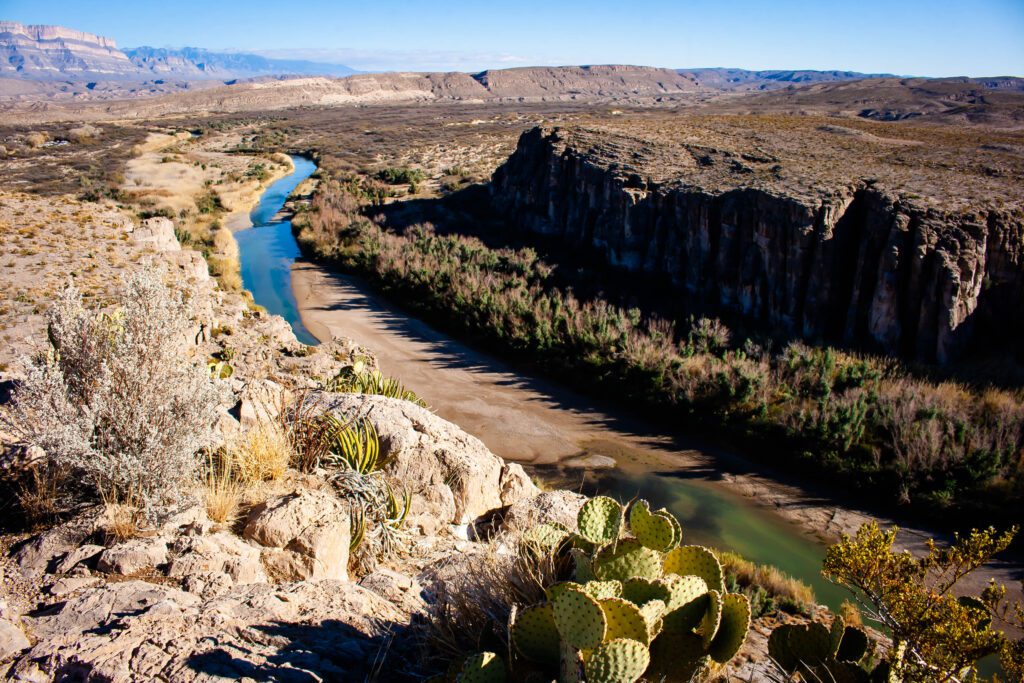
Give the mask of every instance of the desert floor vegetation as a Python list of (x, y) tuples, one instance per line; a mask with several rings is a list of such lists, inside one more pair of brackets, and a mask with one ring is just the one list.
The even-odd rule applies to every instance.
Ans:
[(438, 233), (428, 223), (392, 231), (365, 217), (363, 209), (374, 201), (355, 176), (343, 182), (322, 182), (307, 211), (297, 220), (298, 240), (306, 253), (364, 276), (413, 311), (463, 336), (513, 356), (581, 386), (636, 404), (648, 405), (667, 418), (712, 429), (753, 446), (758, 458), (790, 468), (827, 473), (843, 486), (921, 506), (997, 512), (1024, 496), (1021, 450), (1024, 445), (1024, 398), (1017, 392), (917, 377), (894, 360), (796, 342), (778, 345), (769, 338), (733, 334), (722, 322), (702, 317), (670, 321), (638, 307), (624, 307), (593, 291), (581, 296), (553, 263), (544, 262), (531, 247), (492, 247), (477, 237)]

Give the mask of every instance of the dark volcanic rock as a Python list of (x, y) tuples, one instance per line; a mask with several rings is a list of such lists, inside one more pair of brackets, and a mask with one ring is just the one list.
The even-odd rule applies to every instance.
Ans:
[(494, 175), (492, 192), (497, 207), (521, 228), (595, 251), (618, 269), (665, 277), (694, 303), (708, 309), (731, 312), (766, 327), (810, 340), (825, 340), (928, 361), (948, 362), (965, 348), (981, 320), (1014, 325), (1024, 300), (1024, 224), (1019, 214), (999, 210), (959, 211), (917, 207), (914, 203), (869, 181), (852, 178), (847, 185), (793, 193), (766, 188), (701, 182), (701, 165), (714, 163), (715, 150), (693, 162), (678, 159), (675, 179), (648, 179), (613, 161), (615, 155), (594, 152), (595, 145), (615, 145), (606, 138), (599, 142), (575, 130), (537, 128), (524, 133), (514, 154)]

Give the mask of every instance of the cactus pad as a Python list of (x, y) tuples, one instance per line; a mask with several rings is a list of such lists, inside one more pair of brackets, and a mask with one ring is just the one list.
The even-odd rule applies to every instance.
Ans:
[(601, 600), (601, 606), (605, 614), (607, 625), (605, 640), (609, 641), (618, 638), (628, 638), (649, 646), (650, 640), (650, 632), (647, 621), (638, 607), (632, 603), (621, 598), (614, 597)]
[(673, 541), (670, 549), (679, 546), (682, 542), (683, 534), (681, 526), (676, 517), (663, 507), (655, 512), (656, 515), (662, 516), (669, 520), (673, 527)]
[(717, 590), (711, 590), (707, 593), (709, 598), (707, 608), (699, 625), (699, 631), (702, 641), (702, 647), (707, 650), (718, 631), (722, 617), (723, 605), (723, 597)]
[(650, 663), (650, 654), (647, 647), (639, 642), (624, 638), (617, 638), (603, 644), (592, 652), (585, 664), (585, 678), (588, 683), (632, 683), (640, 678)]
[(632, 578), (656, 579), (662, 575), (662, 558), (660, 554), (642, 545), (639, 541), (632, 539), (626, 539), (612, 546), (608, 546), (599, 553), (593, 563), (594, 572), (600, 580), (612, 580), (627, 581)]
[(577, 548), (573, 548), (570, 553), (574, 563), (574, 577), (577, 582), (584, 583), (591, 581), (595, 578), (591, 561), (586, 552)]
[(842, 616), (836, 614), (830, 628), (830, 643), (829, 656), (834, 657), (838, 651), (844, 634), (845, 626), (845, 622)]
[(644, 500), (638, 500), (631, 506), (629, 519), (632, 532), (640, 543), (647, 547), (659, 552), (667, 552), (672, 548), (675, 537), (675, 529), (671, 521), (661, 514), (650, 513), (648, 502)]
[(662, 618), (666, 609), (666, 605), (664, 601), (655, 599), (647, 602), (640, 606), (640, 611), (648, 625), (648, 630), (651, 634), (653, 639), (661, 630), (662, 624)]
[(623, 510), (621, 505), (613, 499), (603, 496), (598, 496), (587, 500), (578, 513), (578, 525), (579, 535), (588, 542), (601, 545), (613, 542), (619, 537), (621, 527)]
[(694, 680), (694, 674), (704, 667), (707, 658), (701, 644), (701, 638), (692, 632), (673, 632), (664, 633), (655, 640), (651, 647), (652, 664), (648, 673), (650, 680), (687, 681)]
[(622, 597), (639, 606), (642, 606), (652, 600), (658, 600), (668, 603), (670, 599), (671, 592), (668, 586), (662, 582), (656, 582), (648, 579), (638, 578), (634, 578), (623, 582), (623, 588)]
[(697, 601), (708, 592), (708, 585), (701, 577), (692, 575), (687, 576), (669, 575), (655, 582), (657, 585), (664, 586), (669, 592), (669, 598), (667, 602), (667, 610), (671, 612), (681, 607), (692, 604)]
[(602, 600), (609, 598), (622, 598), (623, 584), (615, 579), (610, 581), (590, 581), (583, 585), (583, 591), (595, 599)]
[(554, 620), (553, 606), (550, 602), (528, 607), (519, 612), (511, 627), (511, 637), (517, 651), (525, 658), (540, 663), (557, 664), (559, 657), (559, 643), (560, 635)]
[(843, 635), (840, 646), (835, 656), (839, 661), (855, 663), (861, 661), (867, 652), (869, 642), (866, 632), (859, 628), (851, 626), (845, 626)]
[(567, 589), (572, 588), (578, 590), (583, 590), (583, 586), (582, 584), (570, 581), (565, 581), (552, 584), (545, 589), (545, 594), (548, 600), (553, 602), (559, 595)]
[(569, 537), (570, 533), (559, 525), (549, 524), (541, 524), (527, 530), (522, 536), (523, 541), (545, 549), (553, 549), (557, 547)]
[(751, 610), (749, 600), (745, 595), (737, 593), (725, 595), (722, 599), (721, 621), (717, 633), (711, 643), (708, 652), (713, 660), (721, 664), (727, 663), (738, 653), (746, 638), (751, 622)]
[(690, 545), (676, 548), (667, 554), (664, 559), (664, 573), (669, 574), (677, 574), (681, 576), (692, 575), (699, 576), (704, 579), (710, 589), (717, 590), (721, 593), (725, 593), (724, 576), (720, 562), (711, 550), (702, 546)]
[(503, 660), (495, 654), (490, 652), (483, 652), (471, 656), (466, 659), (455, 678), (456, 683), (503, 683), (506, 679), (506, 670)]
[(789, 645), (788, 640), (789, 634), (796, 626), (789, 624), (783, 624), (773, 629), (768, 640), (768, 655), (783, 669), (788, 672), (793, 672), (798, 663)]
[(595, 648), (603, 642), (607, 625), (606, 618), (599, 602), (576, 588), (568, 588), (559, 594), (553, 601), (553, 615), (556, 626), (564, 641), (576, 649), (586, 649)]
[(821, 624), (812, 622), (807, 624), (791, 628), (788, 632), (786, 643), (794, 661), (798, 664), (803, 664), (810, 667), (816, 666), (830, 657), (831, 640), (830, 631)]

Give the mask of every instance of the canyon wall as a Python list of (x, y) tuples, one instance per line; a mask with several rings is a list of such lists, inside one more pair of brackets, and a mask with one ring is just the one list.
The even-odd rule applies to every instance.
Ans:
[(1018, 213), (991, 211), (952, 213), (921, 209), (869, 181), (855, 181), (814, 198), (789, 196), (763, 188), (703, 189), (682, 179), (657, 184), (573, 146), (571, 133), (554, 128), (536, 128), (524, 133), (513, 156), (493, 175), (492, 192), (495, 207), (521, 229), (552, 237), (570, 246), (592, 251), (623, 271), (660, 277), (701, 310), (732, 313), (764, 328), (813, 341), (825, 341), (931, 362), (946, 363), (961, 354), (981, 327), (1012, 333), (1019, 327), (1024, 294), (1024, 224)]

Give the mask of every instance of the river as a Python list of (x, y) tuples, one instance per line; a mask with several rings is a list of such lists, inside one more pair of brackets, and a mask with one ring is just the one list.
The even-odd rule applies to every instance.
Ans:
[[(296, 157), (296, 173), (272, 185), (252, 216), (256, 228), (238, 233), (245, 282), (259, 304), (289, 320), (300, 339), (350, 337), (373, 351), (385, 372), (398, 378), (424, 398), (434, 412), (480, 438), (496, 455), (525, 464), (544, 478), (590, 494), (603, 492), (625, 501), (637, 495), (673, 511), (683, 524), (684, 540), (734, 551), (753, 561), (773, 565), (813, 586), (818, 601), (835, 609), (848, 594), (819, 575), (826, 539), (854, 529), (869, 516), (838, 507), (803, 490), (757, 474), (743, 458), (688, 439), (685, 434), (668, 435), (639, 418), (629, 415), (468, 346), (403, 311), (356, 277), (333, 273), (301, 259), (288, 221), (270, 222), (284, 204), (285, 192), (313, 172), (312, 162)], [(978, 577), (978, 590), (989, 576), (1012, 585), (1020, 566), (1008, 564)], [(920, 550), (926, 534), (910, 531), (901, 534), (901, 547)]]
[(234, 234), (239, 246), (242, 278), (245, 288), (252, 293), (255, 301), (270, 312), (281, 316), (289, 321), (298, 340), (305, 344), (314, 345), (320, 342), (305, 327), (300, 318), (296, 301), (292, 291), (290, 269), (300, 252), (292, 233), (291, 221), (287, 219), (275, 220), (288, 198), (298, 185), (316, 172), (316, 163), (305, 157), (291, 155), (294, 170), (286, 176), (275, 181), (265, 190), (256, 206), (250, 213), (251, 227)]

